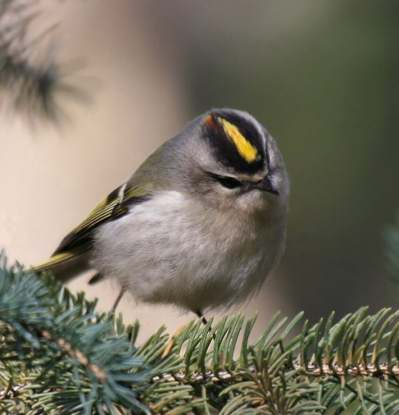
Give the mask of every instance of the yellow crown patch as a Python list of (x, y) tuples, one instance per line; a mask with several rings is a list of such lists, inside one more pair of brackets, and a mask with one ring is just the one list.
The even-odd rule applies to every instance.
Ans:
[(223, 127), (224, 131), (229, 139), (233, 142), (239, 154), (249, 163), (253, 162), (256, 160), (258, 153), (257, 149), (244, 137), (236, 126), (224, 119), (220, 117), (217, 118)]

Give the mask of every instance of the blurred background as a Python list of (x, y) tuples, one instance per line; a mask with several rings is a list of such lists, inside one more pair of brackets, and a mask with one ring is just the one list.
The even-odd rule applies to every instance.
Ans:
[[(80, 69), (69, 74), (69, 80), (84, 88), (91, 97), (90, 104), (67, 101), (62, 104), (68, 119), (60, 126), (43, 123), (31, 124), (17, 114), (1, 113), (0, 144), (0, 243), (11, 259), (30, 265), (46, 259), (66, 233), (84, 218), (100, 199), (125, 180), (158, 145), (178, 132), (188, 120), (212, 107), (225, 106), (247, 110), (263, 123), (277, 140), (286, 160), (292, 183), (287, 248), (283, 261), (253, 302), (239, 309), (250, 316), (258, 312), (258, 332), (277, 309), (290, 316), (303, 309), (311, 321), (336, 309), (339, 316), (366, 304), (374, 309), (398, 303), (395, 288), (389, 280), (384, 253), (383, 231), (394, 219), (399, 207), (397, 184), (399, 173), (398, 153), (399, 87), (399, 3), (395, 0), (312, 1), (248, 0), (228, 1), (142, 0), (110, 2), (70, 0), (66, 2), (41, 1), (42, 12), (36, 22), (39, 27), (60, 22), (54, 33), (56, 58), (60, 65), (73, 66), (78, 62)], [(125, 297), (120, 308), (127, 320), (138, 318), (143, 326), (143, 339), (165, 322), (171, 331), (193, 317), (171, 308), (136, 304), (133, 298)], [(90, 297), (99, 296), (101, 309), (109, 309), (119, 291), (112, 281), (88, 288), (86, 276), (69, 284), (72, 290), (88, 290)]]

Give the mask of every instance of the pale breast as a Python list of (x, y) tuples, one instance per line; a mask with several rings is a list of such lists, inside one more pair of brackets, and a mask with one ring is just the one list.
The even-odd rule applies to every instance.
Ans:
[(172, 303), (194, 311), (230, 305), (244, 299), (260, 286), (277, 258), (283, 238), (283, 227), (278, 224), (265, 226), (254, 221), (246, 221), (238, 217), (236, 212), (219, 212), (199, 204), (177, 192), (164, 192), (143, 203), (133, 207), (129, 214), (104, 226), (96, 233), (94, 266), (105, 275), (115, 277), (139, 300), (157, 303)]

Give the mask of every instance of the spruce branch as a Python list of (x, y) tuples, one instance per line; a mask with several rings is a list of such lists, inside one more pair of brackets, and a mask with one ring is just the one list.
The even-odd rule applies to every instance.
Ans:
[[(3, 398), (0, 402), (0, 408), (4, 411), (32, 414), (41, 413), (64, 413), (68, 414), (93, 413), (113, 413), (114, 407), (121, 405), (127, 409), (147, 413), (146, 408), (136, 399), (140, 388), (144, 387), (149, 378), (149, 373), (128, 336), (131, 329), (124, 328), (124, 335), (115, 333), (113, 318), (106, 314), (95, 313), (95, 302), (87, 301), (82, 294), (75, 296), (48, 277), (39, 278), (31, 272), (23, 270), (20, 266), (7, 267), (4, 259), (0, 269), (0, 333), (2, 337), (0, 353), (0, 370), (2, 374), (2, 392)], [(21, 399), (24, 404), (24, 412), (19, 412), (18, 403)], [(15, 400), (15, 393), (20, 398)]]
[(399, 399), (399, 311), (383, 309), (372, 315), (366, 306), (338, 320), (333, 314), (311, 325), (301, 313), (292, 319), (276, 314), (257, 341), (249, 341), (256, 320), (236, 315), (203, 324), (199, 321), (190, 322), (175, 338), (171, 352), (165, 358), (164, 351), (170, 336), (162, 327), (140, 346), (136, 344), (139, 327), (138, 323), (126, 326), (120, 317), (96, 312), (96, 302), (86, 300), (84, 294), (73, 295), (50, 276), (34, 274), (18, 265), (8, 267), (3, 256), (0, 266), (0, 412), (32, 414), (220, 414), (224, 415), (253, 414), (323, 414), (328, 410), (335, 412), (395, 414)]

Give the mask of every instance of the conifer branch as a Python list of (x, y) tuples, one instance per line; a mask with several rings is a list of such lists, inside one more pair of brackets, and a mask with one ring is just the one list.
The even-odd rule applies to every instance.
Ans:
[(174, 340), (172, 351), (164, 358), (164, 352), (169, 336), (162, 327), (142, 345), (137, 345), (138, 323), (125, 327), (120, 317), (95, 311), (96, 302), (86, 300), (83, 294), (73, 295), (49, 276), (39, 276), (19, 266), (8, 267), (3, 258), (0, 267), (0, 412), (32, 414), (130, 414), (198, 414), (321, 414), (330, 408), (339, 413), (346, 408), (354, 413), (393, 413), (399, 400), (399, 311), (384, 309), (371, 315), (366, 307), (337, 320), (333, 314), (312, 325), (300, 314), (291, 320), (278, 314), (270, 321), (259, 339), (252, 343), (249, 339), (256, 320), (238, 315), (225, 318), (217, 322), (210, 320), (205, 327), (200, 321), (191, 322)]
[[(20, 266), (7, 267), (4, 259), (0, 271), (0, 333), (1, 337), (0, 350), (0, 367), (3, 398), (0, 402), (0, 412), (5, 411), (23, 413), (66, 413), (70, 414), (91, 413), (113, 413), (115, 406), (122, 405), (127, 409), (149, 413), (136, 397), (149, 379), (149, 373), (129, 338), (130, 328), (123, 328), (124, 334), (117, 334), (114, 327), (116, 323), (110, 315), (95, 313), (95, 302), (87, 301), (82, 293), (75, 297), (49, 277), (39, 277), (31, 272), (23, 270)], [(23, 401), (24, 411), (19, 412), (18, 403)]]

